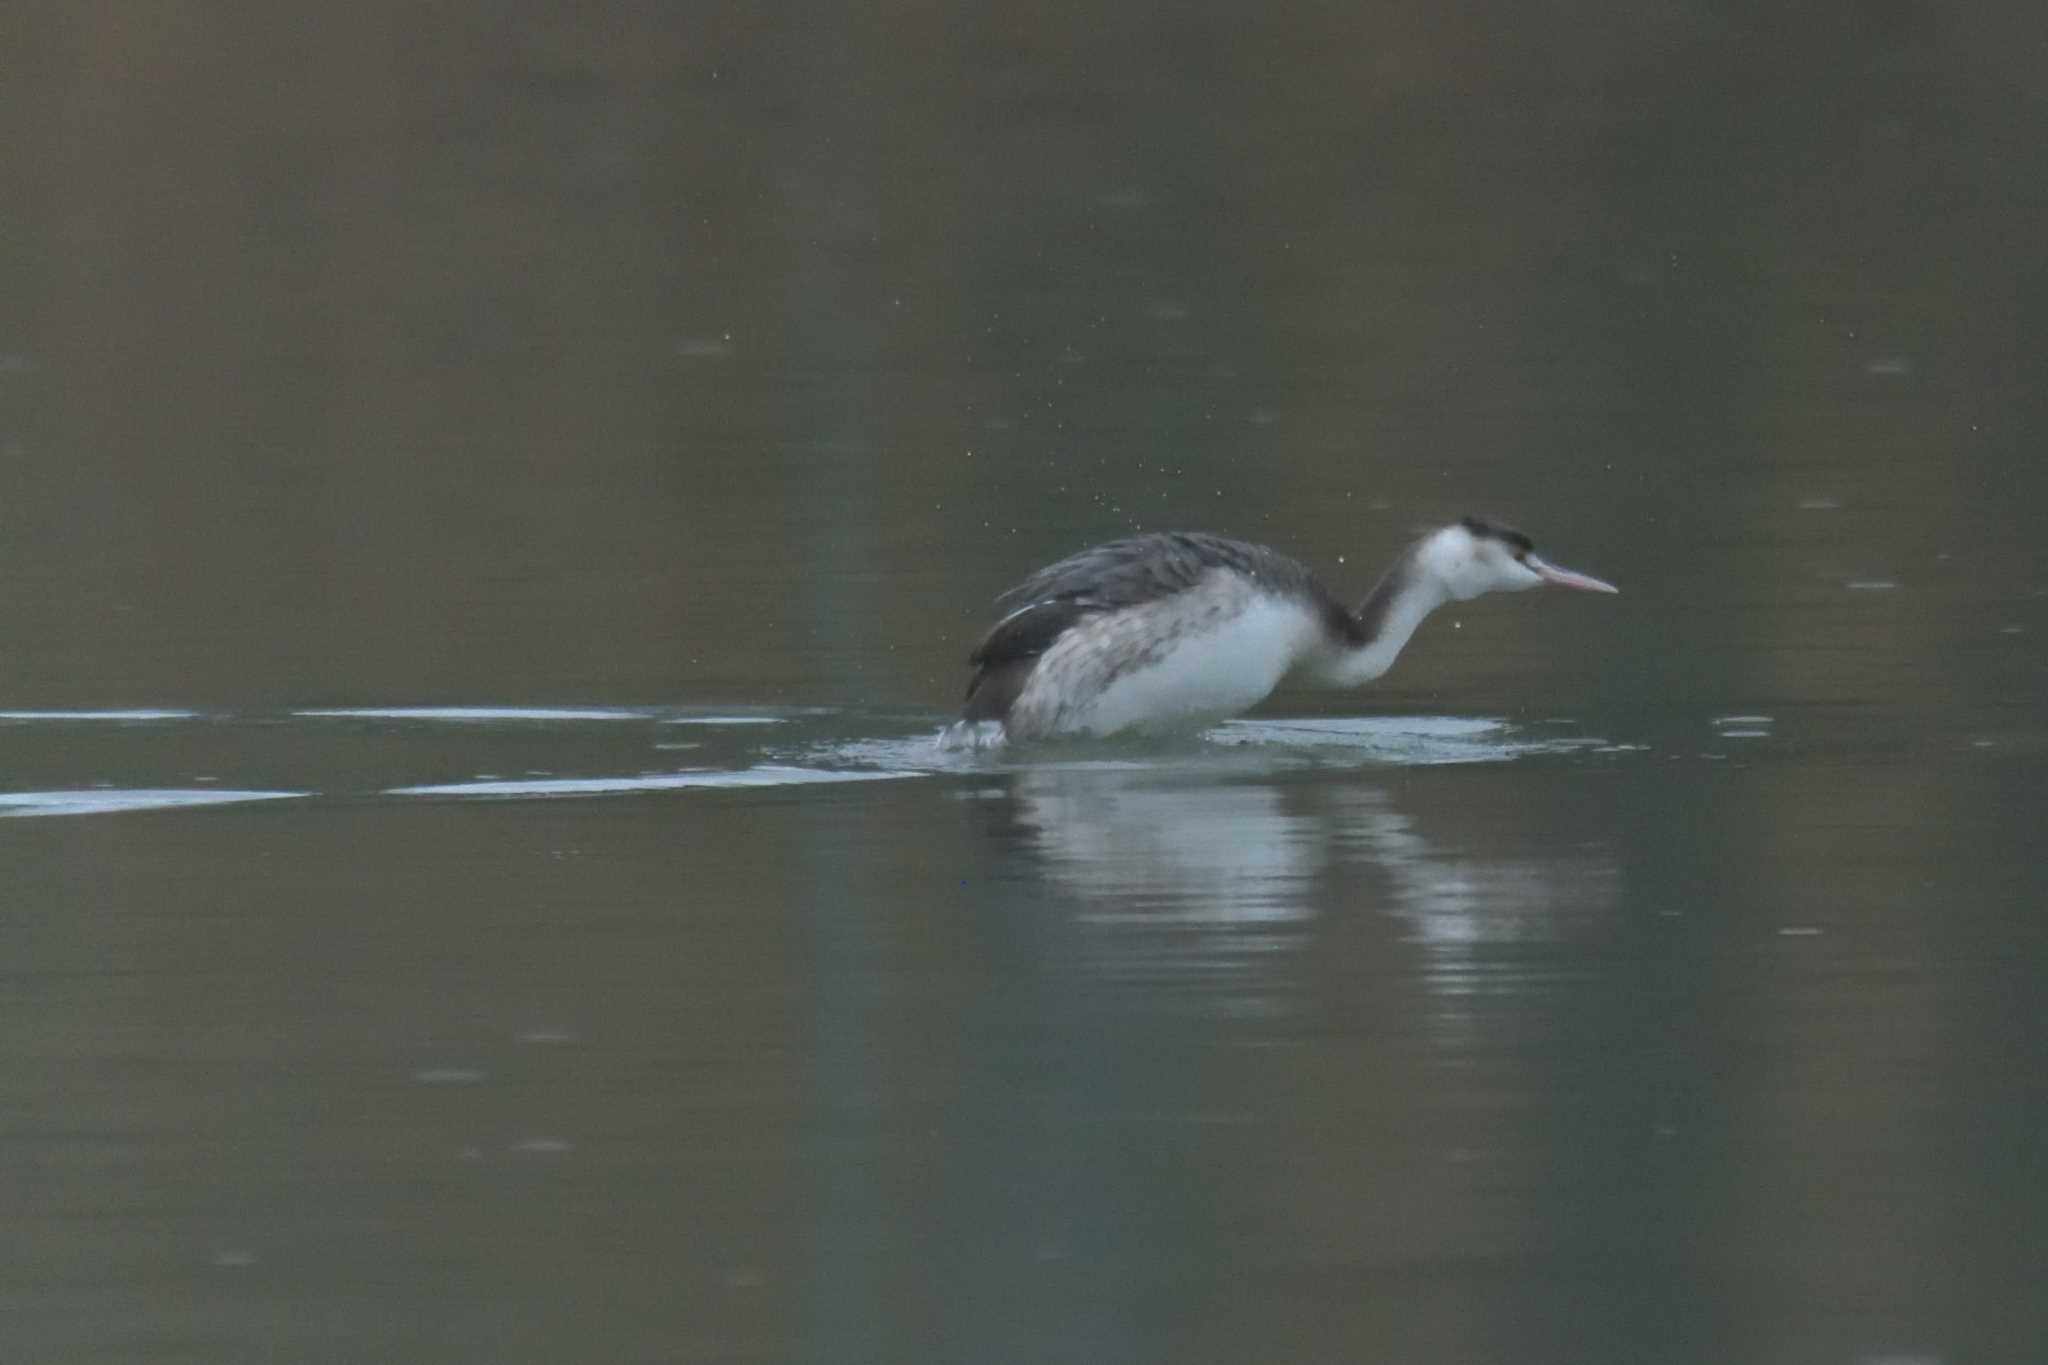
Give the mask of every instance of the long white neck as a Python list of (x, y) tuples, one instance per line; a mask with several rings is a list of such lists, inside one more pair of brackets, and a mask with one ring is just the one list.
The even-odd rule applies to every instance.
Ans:
[(1355, 687), (1385, 675), (1424, 618), (1452, 598), (1436, 574), (1427, 572), (1413, 551), (1396, 563), (1361, 605), (1357, 613), (1359, 627), (1357, 643), (1333, 643), (1314, 668), (1317, 676), (1328, 686)]

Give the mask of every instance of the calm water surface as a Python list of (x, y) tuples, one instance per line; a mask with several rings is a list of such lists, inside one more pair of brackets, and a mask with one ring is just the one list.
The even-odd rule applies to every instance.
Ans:
[(676, 709), (13, 719), (0, 735), (36, 788), (9, 794), (0, 839), (17, 880), (6, 936), (13, 1218), (8, 1333), (34, 1359), (1350, 1359), (2020, 1359), (2039, 1324), (2029, 1257), (2048, 1207), (2038, 1176), (2040, 900), (2025, 736), (1958, 734), (1904, 741), (1876, 718), (1795, 705), (1656, 735), (1588, 735), (1584, 723), (1429, 717), (1242, 722), (1177, 747), (963, 761), (930, 747), (938, 715)]
[[(455, 4), (29, 6), (0, 103), (0, 674), (0, 1359), (66, 1362), (1412, 1362), (1416, 1365), (1965, 1365), (2046, 1360), (2048, 807), (2047, 442), (2048, 134), (2037, 5), (1736, 13), (1677, 5), (916, 7)], [(931, 750), (992, 595), (1049, 558), (1132, 528), (1195, 526), (1275, 542), (1359, 596), (1416, 525), (1494, 514), (1624, 595), (1486, 600), (1443, 612), (1371, 692), (1290, 698), (1187, 744), (964, 759)]]

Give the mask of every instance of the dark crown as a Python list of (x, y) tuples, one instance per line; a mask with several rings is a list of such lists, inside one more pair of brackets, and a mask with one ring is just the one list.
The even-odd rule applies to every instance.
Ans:
[(1528, 553), (1533, 551), (1533, 543), (1529, 537), (1520, 531), (1496, 525), (1476, 517), (1468, 516), (1461, 519), (1459, 524), (1475, 537), (1495, 539), (1508, 545), (1518, 553)]

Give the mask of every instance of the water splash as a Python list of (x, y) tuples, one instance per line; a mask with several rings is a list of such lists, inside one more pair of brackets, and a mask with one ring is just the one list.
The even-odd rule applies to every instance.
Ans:
[(1165, 771), (1175, 769), (1249, 775), (1303, 767), (1410, 766), (1503, 762), (1538, 755), (1622, 751), (1597, 737), (1532, 732), (1493, 718), (1411, 716), (1233, 720), (1197, 735), (1168, 739), (1083, 739), (1041, 743), (1019, 748), (954, 746), (929, 731), (894, 737), (820, 742), (788, 751), (790, 761), (836, 768), (871, 769), (906, 774), (1029, 772), (1062, 769)]

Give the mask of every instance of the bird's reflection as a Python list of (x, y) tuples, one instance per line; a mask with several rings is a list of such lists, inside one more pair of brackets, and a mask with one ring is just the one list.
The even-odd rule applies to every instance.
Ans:
[(1572, 851), (1543, 858), (1455, 854), (1432, 844), (1381, 788), (1351, 787), (1331, 794), (1332, 823), (1338, 842), (1383, 871), (1389, 892), (1388, 910), (1407, 925), (1413, 941), (1435, 948), (1551, 937), (1567, 923), (1613, 899), (1615, 871), (1607, 860)]
[(1430, 1004), (1418, 1022), (1440, 1051), (1459, 1051), (1484, 1040), (1483, 1013), (1489, 1000), (1527, 995), (1554, 979), (1561, 967), (1554, 943), (1606, 919), (1618, 895), (1618, 871), (1601, 850), (1552, 848), (1538, 855), (1508, 851), (1527, 846), (1528, 835), (1497, 841), (1491, 852), (1432, 841), (1383, 789), (1348, 786), (1329, 794), (1331, 840), (1345, 858), (1375, 868), (1384, 889), (1383, 907), (1411, 961), (1406, 966)]
[(1200, 989), (1210, 1003), (1233, 1002), (1240, 1008), (1272, 1008), (1283, 985), (1272, 960), (1297, 948), (1311, 913), (1310, 885), (1323, 858), (1316, 819), (1289, 809), (1280, 791), (1268, 784), (1227, 781), (1192, 782), (1161, 771), (1049, 769), (1019, 773), (1014, 789), (1015, 812), (1046, 879), (1073, 895), (1074, 966), (1098, 980)]
[[(1490, 1045), (1525, 1036), (1518, 1008), (1546, 1009), (1540, 997), (1489, 995), (1472, 984), (1532, 935), (1552, 939), (1537, 956), (1554, 960), (1586, 893), (1611, 900), (1611, 875), (1592, 852), (1554, 849), (1549, 830), (1531, 829), (1525, 779), (1423, 783), (1450, 803), (1426, 820), (1396, 803), (1422, 804), (1402, 775), (1364, 782), (1358, 769), (1230, 762), (1049, 764), (997, 774), (970, 797), (998, 863), (975, 900), (976, 984), (953, 1023), (964, 1067), (941, 1109), (931, 1234), (948, 1250), (937, 1288), (943, 1340), (955, 1358), (1134, 1359), (1194, 1310), (1203, 1267), (1292, 1249), (1298, 1226), (1361, 1256), (1408, 1256), (1412, 1245), (1480, 1245), (1502, 1228), (1435, 1142), (1476, 1149), (1464, 1107), (1410, 1109), (1402, 1095), (1470, 1093), (1469, 1061)], [(1366, 1231), (1317, 1221), (1332, 1198), (1367, 1212)], [(1090, 1292), (1095, 1286), (1144, 1282), (1167, 1288), (1137, 1297)], [(1248, 1181), (1218, 1185), (1204, 1175), (1221, 1167), (1252, 1173)], [(1352, 1141), (1381, 1143), (1371, 1163), (1349, 1156)], [(1273, 1099), (1306, 1092), (1319, 1097), (1304, 1111)], [(1400, 1238), (1376, 1242), (1370, 1229), (1399, 1225)], [(1353, 1135), (1331, 1148), (1325, 1130)]]
[(1070, 896), (1073, 967), (1096, 980), (1152, 989), (1217, 1012), (1274, 1012), (1289, 1009), (1301, 954), (1334, 917), (1366, 910), (1384, 917), (1385, 930), (1367, 936), (1416, 959), (1393, 969), (1416, 977), (1430, 995), (1448, 997), (1509, 986), (1497, 957), (1502, 946), (1555, 939), (1613, 904), (1616, 872), (1601, 852), (1582, 849), (1530, 852), (1529, 830), (1490, 828), (1474, 839), (1470, 813), (1446, 812), (1447, 837), (1435, 840), (1385, 786), (1311, 772), (1197, 771), (1164, 767), (1074, 765), (1021, 770), (1002, 793), (1008, 821), (1041, 879)]

